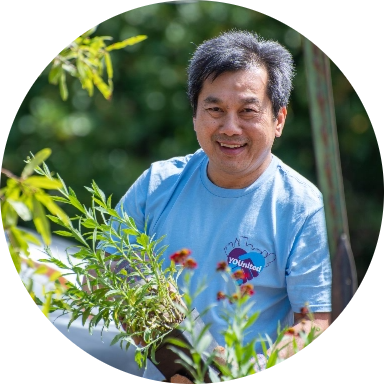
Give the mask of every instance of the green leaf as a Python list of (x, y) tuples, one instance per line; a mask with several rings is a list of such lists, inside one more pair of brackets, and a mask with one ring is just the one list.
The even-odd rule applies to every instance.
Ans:
[(49, 179), (48, 177), (44, 176), (32, 176), (28, 178), (25, 181), (26, 184), (31, 185), (35, 187), (47, 189), (58, 189), (62, 188), (62, 184), (60, 180), (54, 179)]
[(8, 202), (6, 199), (5, 201), (1, 203), (1, 213), (2, 221), (4, 229), (7, 229), (13, 226), (16, 226), (18, 221), (19, 216), (18, 216), (16, 212)]
[(94, 84), (99, 90), (105, 98), (105, 99), (110, 100), (112, 95), (111, 87), (108, 86), (98, 74), (94, 71), (93, 74), (93, 82)]
[(39, 246), (41, 243), (38, 238), (37, 238), (28, 232), (25, 231), (18, 228), (18, 230), (22, 235), (25, 240), (29, 243), (32, 243)]
[(7, 201), (9, 205), (13, 208), (22, 220), (27, 221), (31, 220), (32, 218), (32, 214), (28, 208), (24, 203), (20, 201), (16, 201), (11, 199), (8, 199)]
[(84, 312), (82, 316), (82, 325), (84, 326), (91, 312), (92, 308), (91, 307), (86, 310)]
[(190, 345), (184, 342), (180, 339), (174, 338), (168, 338), (164, 341), (166, 342), (177, 346), (182, 348), (189, 349), (190, 349)]
[(37, 231), (42, 237), (45, 244), (50, 244), (51, 240), (50, 226), (49, 222), (46, 217), (43, 206), (42, 205), (34, 196), (33, 199), (33, 220)]
[(45, 206), (52, 214), (57, 216), (65, 225), (69, 225), (69, 221), (70, 222), (68, 217), (62, 209), (56, 204), (55, 204), (50, 195), (47, 194), (43, 192), (41, 192), (35, 194), (35, 198)]
[(70, 204), (77, 208), (79, 210), (83, 213), (85, 213), (85, 210), (83, 206), (76, 197), (72, 196), (68, 196), (68, 198), (70, 202)]
[(66, 76), (64, 71), (62, 71), (59, 81), (59, 88), (61, 97), (63, 101), (66, 101), (68, 97), (68, 91), (66, 83)]
[(120, 333), (115, 336), (111, 342), (111, 346), (122, 340), (128, 340), (130, 339), (126, 333)]
[(52, 296), (52, 292), (49, 292), (47, 295), (46, 300), (42, 307), (42, 311), (47, 318), (49, 317), (49, 315), (51, 304)]
[(112, 79), (113, 77), (113, 68), (111, 58), (109, 53), (107, 51), (104, 56), (105, 60), (106, 67), (108, 79)]
[(54, 281), (55, 281), (61, 277), (62, 275), (62, 273), (60, 271), (56, 271), (52, 273), (49, 277), (49, 281), (53, 282)]
[(49, 83), (52, 84), (57, 85), (59, 80), (62, 73), (62, 68), (60, 64), (58, 64), (54, 63), (49, 73), (48, 78)]
[(139, 36), (132, 37), (125, 40), (121, 42), (118, 42), (108, 46), (106, 49), (108, 51), (116, 50), (121, 49), (129, 45), (133, 45), (138, 43), (148, 38), (147, 37), (146, 35), (137, 35)]
[(14, 249), (10, 244), (9, 247), (9, 251), (11, 255), (12, 260), (16, 269), (19, 274), (21, 270), (21, 261), (20, 254), (14, 250)]
[(54, 233), (60, 236), (67, 237), (74, 237), (73, 233), (72, 233), (68, 231), (62, 231), (58, 230), (60, 231), (54, 231)]
[(35, 168), (37, 167), (47, 159), (51, 154), (51, 149), (47, 148), (45, 148), (37, 153), (28, 163), (23, 170), (21, 176), (22, 179), (25, 179), (33, 173)]
[(62, 269), (66, 269), (68, 270), (72, 269), (70, 268), (66, 265), (60, 260), (53, 257), (49, 258), (51, 259), (41, 259), (37, 260), (40, 262), (44, 262), (51, 263)]
[(35, 270), (34, 270), (33, 274), (37, 274), (42, 275), (46, 274), (48, 271), (48, 267), (45, 265), (41, 265)]
[(10, 230), (10, 241), (12, 245), (16, 248), (15, 251), (19, 251), (23, 252), (26, 256), (29, 256), (29, 246), (26, 239), (24, 238), (23, 234), (19, 229), (15, 227), (11, 227)]

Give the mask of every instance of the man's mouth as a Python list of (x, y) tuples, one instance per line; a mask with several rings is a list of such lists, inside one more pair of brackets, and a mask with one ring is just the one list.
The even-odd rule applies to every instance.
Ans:
[(219, 147), (222, 153), (229, 156), (236, 156), (243, 152), (244, 151), (244, 147), (248, 144), (246, 143), (231, 143), (219, 142), (218, 140)]
[(221, 143), (221, 142), (219, 143), (221, 147), (231, 148), (232, 149), (236, 148), (240, 148), (246, 145), (247, 144), (231, 144)]

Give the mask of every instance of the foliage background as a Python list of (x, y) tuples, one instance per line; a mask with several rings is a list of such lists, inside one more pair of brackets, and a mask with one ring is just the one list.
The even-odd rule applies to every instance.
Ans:
[[(91, 100), (77, 80), (69, 81), (69, 99), (63, 103), (56, 87), (48, 83), (49, 64), (33, 85), (21, 105), (9, 135), (4, 155), (3, 167), (18, 175), (24, 165), (22, 161), (31, 151), (35, 153), (42, 148), (49, 147), (54, 151), (49, 163), (77, 193), (80, 200), (89, 203), (84, 186), (94, 179), (107, 194), (113, 194), (115, 204), (138, 176), (154, 161), (193, 152), (198, 148), (192, 125), (191, 112), (186, 95), (186, 65), (197, 44), (233, 27), (257, 32), (265, 38), (277, 40), (287, 47), (294, 56), (297, 71), (284, 134), (275, 144), (273, 152), (285, 162), (316, 184), (316, 173), (307, 99), (306, 82), (300, 34), (283, 24), (263, 14), (244, 8), (222, 3), (200, 1), (188, 4), (178, 3), (165, 3), (150, 5), (121, 14), (100, 24), (95, 35), (110, 35), (116, 41), (140, 34), (148, 35), (148, 40), (112, 54), (114, 70), (114, 91), (112, 100), (108, 101), (97, 91)], [(382, 217), (383, 203), (382, 167), (377, 142), (370, 121), (360, 100), (348, 81), (336, 66), (331, 63), (336, 115), (339, 137), (341, 159), (352, 247), (358, 271), (359, 283), (364, 276), (376, 246)]]

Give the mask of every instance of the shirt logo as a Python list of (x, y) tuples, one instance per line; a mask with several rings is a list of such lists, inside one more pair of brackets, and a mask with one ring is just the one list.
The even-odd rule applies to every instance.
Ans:
[(248, 237), (240, 236), (233, 242), (228, 243), (224, 250), (227, 257), (227, 261), (232, 273), (238, 270), (243, 270), (245, 277), (236, 281), (239, 285), (243, 284), (259, 276), (261, 272), (276, 260), (276, 255), (267, 251), (255, 247), (249, 242)]

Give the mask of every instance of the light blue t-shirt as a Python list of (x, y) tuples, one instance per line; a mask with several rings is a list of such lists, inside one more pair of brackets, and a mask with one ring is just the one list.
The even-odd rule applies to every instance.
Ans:
[[(331, 268), (327, 240), (322, 195), (315, 186), (274, 156), (269, 166), (253, 184), (243, 189), (224, 189), (213, 184), (207, 177), (208, 158), (201, 149), (192, 155), (156, 162), (138, 178), (119, 203), (128, 215), (133, 217), (139, 229), (143, 231), (146, 218), (148, 218), (148, 234), (157, 238), (166, 235), (164, 244), (170, 245), (164, 255), (164, 267), (169, 265), (169, 256), (182, 248), (190, 249), (198, 267), (194, 275), (192, 287), (196, 287), (202, 276), (208, 277), (209, 287), (196, 299), (195, 306), (200, 312), (217, 299), (217, 291), (225, 291), (225, 282), (216, 270), (218, 262), (227, 261), (232, 270), (241, 269), (245, 272), (245, 280), (238, 283), (250, 282), (254, 287), (255, 310), (261, 313), (248, 337), (250, 341), (255, 336), (268, 334), (274, 341), (278, 322), (282, 327), (293, 324), (293, 312), (298, 312), (308, 302), (311, 312), (331, 312)], [(226, 326), (220, 318), (220, 305), (207, 313), (204, 320), (213, 324), (210, 331), (220, 345), (225, 345), (220, 331)], [(105, 249), (112, 254), (114, 249)]]

